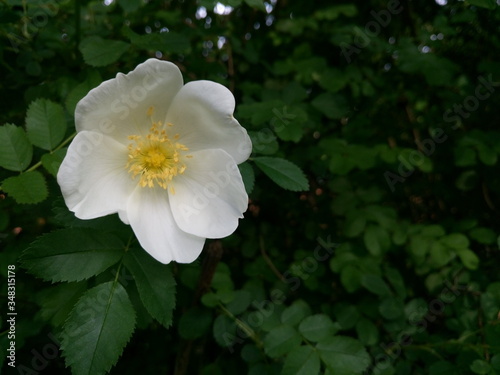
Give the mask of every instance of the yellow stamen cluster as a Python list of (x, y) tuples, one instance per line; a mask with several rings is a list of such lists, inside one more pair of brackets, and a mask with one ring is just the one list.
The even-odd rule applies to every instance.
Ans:
[[(157, 185), (166, 190), (170, 182), (176, 176), (184, 173), (186, 166), (181, 159), (191, 155), (183, 155), (183, 152), (188, 151), (187, 147), (177, 141), (179, 137), (176, 133), (172, 140), (168, 135), (161, 122), (157, 122), (152, 124), (149, 134), (145, 136), (137, 135), (132, 135), (127, 138), (134, 141), (128, 145), (128, 162), (126, 166), (134, 179), (139, 175), (139, 183), (141, 187), (147, 187), (152, 188)], [(151, 116), (153, 110), (149, 109), (147, 115)], [(175, 193), (173, 186), (170, 186), (171, 193)]]

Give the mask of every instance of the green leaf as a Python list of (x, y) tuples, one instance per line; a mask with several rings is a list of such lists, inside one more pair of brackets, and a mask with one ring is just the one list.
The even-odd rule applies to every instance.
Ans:
[(346, 216), (344, 231), (344, 234), (348, 237), (356, 237), (362, 233), (365, 228), (366, 224), (366, 217), (363, 212), (356, 210), (351, 210)]
[(256, 154), (271, 155), (277, 152), (279, 147), (276, 137), (269, 128), (264, 128), (257, 132), (248, 131), (248, 135), (250, 136), (252, 144), (252, 151)]
[(241, 314), (247, 310), (250, 305), (252, 301), (252, 297), (249, 291), (243, 290), (238, 290), (233, 292), (233, 298), (226, 306), (227, 310), (231, 312), (233, 315), (237, 315)]
[(366, 247), (373, 256), (381, 256), (390, 247), (391, 241), (388, 233), (385, 229), (380, 226), (376, 225), (368, 225), (364, 233), (364, 242)]
[(445, 231), (443, 227), (439, 225), (427, 225), (422, 228), (422, 229), (420, 233), (424, 236), (431, 237), (440, 237), (445, 235)]
[(430, 240), (426, 237), (419, 235), (415, 235), (411, 237), (409, 245), (410, 250), (415, 256), (419, 256), (419, 257), (423, 256), (427, 254), (430, 248)]
[(317, 344), (316, 348), (319, 350), (320, 356), (323, 361), (332, 372), (336, 375), (349, 375), (360, 374), (370, 365), (370, 357), (363, 346), (359, 341), (348, 337), (338, 336), (334, 337), (331, 337)]
[(241, 356), (244, 361), (250, 364), (253, 363), (259, 362), (266, 359), (263, 353), (256, 345), (252, 343), (249, 343), (245, 345), (244, 346), (241, 351)]
[(332, 68), (327, 70), (318, 78), (318, 82), (321, 87), (328, 91), (334, 93), (339, 91), (346, 86), (349, 82), (349, 78), (344, 72), (336, 68)]
[(279, 158), (267, 157), (255, 157), (253, 159), (257, 166), (272, 180), (284, 189), (294, 191), (303, 191), (309, 189), (309, 184), (302, 170), (294, 164), (287, 160)]
[[(267, 140), (269, 132), (273, 133), (270, 131), (268, 122), (275, 127), (279, 127), (282, 123), (286, 123), (289, 119), (287, 107), (281, 100), (268, 100), (268, 101), (239, 105), (237, 109), (237, 119), (249, 119), (252, 124), (256, 126), (267, 126), (259, 131), (261, 137)], [(280, 112), (279, 108), (282, 108)]]
[(343, 4), (341, 5), (336, 5), (325, 9), (321, 9), (321, 11), (317, 11), (315, 15), (317, 19), (336, 20), (340, 15), (344, 15), (347, 17), (351, 17), (355, 16), (358, 12), (356, 6), (352, 4)]
[(391, 291), (387, 283), (383, 280), (381, 276), (372, 274), (368, 274), (363, 276), (361, 280), (361, 284), (368, 290), (373, 293), (382, 297), (385, 296), (391, 295)]
[(496, 154), (495, 150), (487, 146), (482, 144), (483, 145), (478, 146), (478, 154), (479, 158), (485, 165), (492, 166), (496, 164), (498, 159), (497, 152)]
[(429, 375), (455, 375), (456, 373), (455, 368), (456, 370), (456, 366), (449, 362), (445, 361), (437, 361), (432, 364), (429, 368)]
[(175, 306), (175, 296), (176, 284), (171, 271), (171, 265), (166, 265), (159, 262), (154, 259), (142, 249), (133, 248), (128, 251), (124, 259), (124, 264), (134, 277), (141, 300), (149, 313), (165, 327), (170, 327), (172, 320), (173, 310)]
[(495, 243), (496, 238), (496, 234), (495, 233), (492, 229), (483, 227), (477, 227), (473, 229), (472, 229), (469, 234), (470, 238), (471, 238), (482, 244), (490, 245)]
[(128, 30), (127, 30), (126, 34), (130, 39), (132, 44), (142, 49), (159, 51), (171, 53), (182, 53), (190, 49), (190, 40), (185, 35), (173, 32), (172, 31), (163, 33), (155, 33), (140, 35)]
[(332, 336), (337, 332), (337, 328), (332, 321), (330, 317), (324, 314), (316, 314), (306, 318), (300, 323), (299, 328), (299, 332), (308, 340), (313, 342), (317, 342), (327, 338), (327, 337)]
[(366, 318), (362, 318), (357, 322), (356, 327), (356, 331), (361, 342), (365, 345), (375, 345), (378, 341), (379, 335), (378, 330), (376, 325)]
[(188, 340), (192, 340), (200, 337), (207, 333), (210, 329), (213, 319), (211, 310), (204, 308), (195, 307), (182, 314), (182, 315), (179, 321), (178, 330), (181, 337)]
[(126, 13), (130, 13), (134, 12), (140, 8), (144, 3), (140, 0), (122, 0), (118, 3), (124, 11)]
[(91, 375), (104, 374), (116, 363), (134, 330), (135, 324), (135, 313), (126, 291), (121, 284), (114, 282), (109, 282), (98, 285), (86, 292), (75, 306), (64, 326), (62, 345), (63, 354), (67, 366), (71, 366), (73, 375)]
[(297, 300), (290, 306), (286, 308), (283, 312), (281, 316), (281, 322), (288, 325), (295, 326), (299, 324), (302, 320), (311, 314), (311, 310), (308, 304), (301, 300)]
[(320, 370), (320, 359), (318, 354), (316, 350), (309, 346), (301, 346), (292, 350), (286, 357), (281, 375), (315, 375), (319, 374)]
[(327, 93), (323, 93), (316, 97), (311, 103), (313, 106), (327, 117), (331, 119), (340, 119), (348, 115), (349, 111), (348, 104), (344, 96), (337, 94)]
[(59, 104), (45, 99), (37, 99), (31, 103), (28, 109), (26, 117), (26, 124), (27, 134), (32, 144), (45, 150), (53, 150), (63, 139), (67, 129), (64, 111), (63, 107)]
[(385, 318), (390, 320), (398, 318), (404, 314), (404, 306), (403, 302), (399, 299), (394, 297), (388, 297), (383, 300), (379, 306), (379, 311), (381, 315)]
[(496, 8), (497, 6), (497, 4), (495, 0), (468, 0), (468, 2), (469, 4), (492, 10)]
[(238, 167), (240, 171), (247, 194), (250, 194), (253, 190), (255, 182), (255, 174), (252, 165), (247, 162), (244, 163), (240, 164), (239, 163)]
[(272, 358), (276, 358), (284, 355), (288, 353), (296, 347), (300, 345), (301, 341), (302, 341), (300, 336), (296, 330), (292, 327), (288, 325), (282, 325), (274, 328), (267, 334), (263, 341), (265, 353)]
[(442, 267), (448, 264), (452, 259), (456, 257), (456, 255), (451, 248), (447, 246), (440, 242), (432, 242), (430, 249), (430, 257), (431, 263), (433, 267), (438, 268)]
[(353, 328), (359, 319), (360, 318), (360, 314), (357, 309), (354, 305), (341, 304), (337, 304), (334, 309), (334, 312), (337, 319), (338, 323), (342, 329), (348, 329)]
[(220, 301), (216, 293), (212, 292), (207, 292), (209, 293), (205, 293), (201, 298), (201, 300), (202, 304), (208, 307), (215, 307), (219, 305)]
[(117, 41), (104, 39), (98, 36), (91, 36), (82, 40), (79, 46), (79, 49), (83, 56), (85, 63), (95, 67), (106, 66), (118, 60), (124, 52), (125, 53), (129, 48), (131, 44), (121, 41)]
[(492, 367), (496, 370), (500, 370), (500, 354), (495, 354), (491, 359), (491, 363)]
[(361, 285), (360, 281), (363, 274), (356, 266), (350, 264), (342, 268), (340, 277), (342, 284), (349, 293), (356, 291)]
[(475, 150), (469, 147), (460, 147), (462, 148), (457, 148), (455, 151), (455, 162), (456, 166), (467, 167), (476, 165), (476, 154)]
[(88, 74), (86, 80), (81, 83), (73, 88), (69, 93), (65, 101), (65, 105), (68, 112), (73, 114), (75, 110), (77, 103), (84, 97), (88, 94), (90, 90), (98, 86), (102, 81), (102, 79), (98, 71), (92, 69)]
[(44, 289), (37, 293), (37, 301), (40, 306), (40, 314), (43, 319), (50, 322), (54, 327), (59, 327), (63, 325), (74, 306), (83, 293), (87, 290), (86, 282), (80, 282), (76, 283), (69, 283), (59, 284), (50, 288)]
[(41, 173), (37, 171), (33, 171), (31, 172), (27, 172), (20, 175), (5, 179), (2, 183), (2, 190), (9, 194), (18, 204), (34, 204), (44, 201), (48, 196), (48, 191), (45, 179)]
[(480, 262), (479, 258), (472, 250), (468, 249), (457, 249), (456, 252), (461, 260), (464, 266), (469, 269), (474, 270), (478, 268)]
[(243, 341), (236, 333), (236, 326), (233, 320), (225, 315), (219, 315), (215, 320), (213, 326), (213, 333), (215, 340), (220, 346), (225, 347), (230, 347), (238, 343), (242, 343)]
[(42, 164), (47, 171), (53, 176), (56, 177), (60, 166), (67, 152), (67, 148), (63, 148), (54, 152), (43, 155), (41, 159)]
[(264, 1), (262, 0), (244, 0), (245, 3), (249, 6), (260, 10), (265, 11), (266, 7), (265, 9)]
[(398, 297), (399, 297), (403, 300), (405, 299), (407, 294), (406, 287), (404, 280), (401, 274), (398, 270), (393, 268), (387, 267), (384, 272), (384, 277), (388, 280), (392, 287), (395, 291)]
[(468, 247), (470, 243), (469, 244), (469, 239), (464, 234), (458, 233), (452, 233), (441, 238), (440, 241), (444, 244), (454, 249), (464, 249)]
[(22, 171), (26, 169), (31, 162), (33, 151), (32, 146), (24, 130), (20, 127), (10, 124), (6, 124), (0, 127), (0, 167), (13, 171)]
[(490, 374), (492, 369), (490, 364), (489, 363), (485, 361), (480, 359), (475, 359), (470, 366), (470, 369), (476, 374), (481, 374), (483, 375)]
[(293, 108), (287, 112), (285, 117), (279, 119), (282, 121), (277, 121), (273, 122), (273, 129), (279, 138), (284, 141), (292, 141), (297, 143), (303, 136), (303, 132), (304, 124), (307, 122), (308, 118), (307, 112), (299, 108)]
[(23, 254), (21, 258), (22, 266), (31, 273), (45, 280), (58, 281), (79, 281), (101, 273), (108, 268), (119, 261), (124, 254), (125, 245), (119, 238), (112, 234), (91, 229), (62, 229), (44, 235), (35, 240)]

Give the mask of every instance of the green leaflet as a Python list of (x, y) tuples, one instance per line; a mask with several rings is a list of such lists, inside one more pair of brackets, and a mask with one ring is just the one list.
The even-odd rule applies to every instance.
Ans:
[(33, 274), (45, 280), (58, 281), (79, 281), (97, 275), (119, 261), (124, 255), (125, 244), (117, 237), (112, 234), (95, 230), (75, 228), (76, 229), (63, 229), (49, 233), (37, 239), (23, 254), (21, 260), (23, 267)]
[(335, 374), (341, 375), (360, 374), (367, 368), (370, 363), (370, 357), (360, 342), (349, 337), (335, 336), (336, 337), (331, 337), (317, 344), (316, 348), (319, 350), (320, 356), (329, 369)]
[(252, 159), (256, 164), (268, 177), (281, 187), (287, 190), (296, 191), (309, 190), (309, 184), (304, 174), (299, 167), (287, 160), (279, 158), (269, 157), (256, 157)]
[(26, 169), (31, 162), (33, 151), (32, 146), (24, 130), (23, 129), (12, 124), (7, 124), (0, 127), (0, 167), (13, 171), (22, 171)]
[(63, 139), (66, 132), (66, 121), (63, 107), (59, 104), (45, 99), (38, 99), (31, 103), (28, 109), (26, 117), (26, 122), (27, 134), (32, 144), (45, 150), (52, 150), (58, 146)]
[(44, 201), (48, 196), (48, 191), (45, 179), (41, 173), (37, 171), (33, 171), (24, 173), (18, 176), (10, 177), (6, 179), (2, 182), (2, 189), (16, 200), (17, 203), (24, 204), (34, 204)]
[(149, 313), (163, 325), (168, 328), (172, 323), (172, 316), (175, 305), (175, 291), (176, 284), (171, 271), (171, 265), (164, 265), (154, 259), (142, 249), (130, 249), (127, 253), (124, 262), (125, 266), (133, 275), (138, 289), (141, 300)]
[(297, 347), (290, 352), (284, 362), (283, 372), (280, 374), (285, 375), (315, 375), (319, 374), (320, 368), (320, 359), (317, 351), (309, 346), (301, 346)]
[(109, 65), (117, 60), (128, 50), (130, 46), (127, 42), (104, 39), (98, 36), (91, 36), (86, 38), (80, 43), (79, 48), (86, 63), (89, 65), (97, 67)]
[(101, 284), (89, 290), (81, 297), (65, 323), (61, 348), (66, 361), (66, 365), (71, 366), (73, 375), (98, 375), (106, 373), (116, 363), (128, 341), (131, 337), (135, 326), (135, 313), (126, 291), (121, 284), (115, 281)]

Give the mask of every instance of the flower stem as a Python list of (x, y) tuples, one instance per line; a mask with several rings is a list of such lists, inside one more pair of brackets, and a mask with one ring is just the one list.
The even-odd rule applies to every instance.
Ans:
[(219, 303), (218, 306), (224, 313), (236, 323), (236, 325), (240, 327), (246, 335), (252, 339), (258, 348), (262, 348), (263, 346), (263, 342), (259, 339), (254, 330), (250, 327), (244, 322), (232, 314), (223, 304)]
[(77, 133), (75, 132), (66, 139), (57, 147), (51, 152), (55, 152), (62, 148), (67, 144), (75, 137)]
[[(61, 149), (62, 148), (67, 144), (75, 137), (77, 133), (75, 132), (66, 139), (58, 146), (53, 150), (49, 153), (51, 154)], [(36, 163), (24, 172), (30, 172), (35, 170), (41, 166), (43, 162), (39, 161)]]

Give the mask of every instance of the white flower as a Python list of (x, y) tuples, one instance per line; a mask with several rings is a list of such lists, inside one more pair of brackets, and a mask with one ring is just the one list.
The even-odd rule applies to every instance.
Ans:
[(235, 102), (232, 93), (222, 85), (209, 81), (194, 81), (184, 85), (181, 73), (174, 64), (150, 58), (126, 75), (120, 73), (114, 78), (102, 83), (79, 102), (75, 112), (76, 135), (59, 170), (57, 179), (68, 207), (79, 219), (91, 219), (117, 212), (121, 220), (132, 227), (142, 247), (156, 259), (164, 264), (173, 261), (189, 264), (199, 256), (206, 238), (222, 238), (233, 233), (247, 208), (248, 199), (237, 165), (247, 159), (251, 151), (251, 143), (246, 131), (233, 116)]

